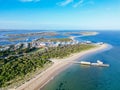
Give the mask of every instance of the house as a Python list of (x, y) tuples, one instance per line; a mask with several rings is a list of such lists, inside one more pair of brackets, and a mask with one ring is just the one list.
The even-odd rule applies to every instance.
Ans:
[(90, 41), (85, 41), (86, 44), (92, 44), (92, 42)]
[(105, 43), (101, 42), (98, 42), (97, 45), (103, 45)]

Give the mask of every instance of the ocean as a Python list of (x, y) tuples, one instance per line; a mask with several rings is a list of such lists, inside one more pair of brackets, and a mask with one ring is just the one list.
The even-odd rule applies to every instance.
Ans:
[(78, 64), (74, 64), (68, 68), (62, 71), (61, 73), (54, 77), (54, 79), (52, 80), (41, 89), (44, 90), (120, 90), (120, 31), (97, 31), (101, 34), (99, 34), (95, 36), (80, 37), (76, 39), (78, 40), (90, 40), (94, 42), (98, 42), (99, 41), (107, 43), (113, 46), (108, 50), (104, 50), (104, 51), (89, 55), (85, 56), (84, 56), (80, 59), (79, 60), (89, 61), (94, 62), (99, 59), (105, 63), (110, 64), (110, 67), (105, 67), (87, 66), (82, 66)]

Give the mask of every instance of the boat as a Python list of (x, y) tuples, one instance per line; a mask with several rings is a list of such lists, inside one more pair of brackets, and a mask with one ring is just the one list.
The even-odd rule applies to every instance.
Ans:
[(97, 63), (93, 63), (84, 61), (81, 61), (80, 64), (85, 65), (98, 66), (105, 67), (109, 67), (109, 64), (104, 64), (102, 61), (98, 60), (97, 59)]

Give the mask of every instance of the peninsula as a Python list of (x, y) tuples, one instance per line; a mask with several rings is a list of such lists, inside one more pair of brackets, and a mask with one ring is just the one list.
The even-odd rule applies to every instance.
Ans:
[(2, 47), (0, 49), (1, 50), (0, 53), (0, 87), (3, 88), (7, 88), (7, 90), (11, 88), (17, 90), (35, 90), (45, 85), (49, 80), (49, 78), (51, 78), (60, 72), (57, 71), (62, 71), (63, 69), (64, 68), (69, 66), (73, 63), (71, 61), (75, 60), (79, 58), (84, 55), (97, 51), (98, 51), (107, 47), (107, 45), (103, 43), (92, 43), (92, 41), (90, 42), (80, 42), (72, 38), (62, 38), (58, 39), (54, 38), (50, 39), (41, 38), (28, 43), (20, 43), (13, 45)]
[(75, 53), (70, 55), (69, 57), (61, 59), (51, 59), (52, 62), (54, 62), (53, 65), (38, 75), (34, 78), (29, 81), (24, 83), (24, 84), (14, 90), (39, 90), (51, 80), (55, 77), (53, 76), (55, 76), (66, 68), (70, 66), (72, 63), (72, 61), (74, 61), (78, 59), (79, 58), (80, 58), (85, 55), (88, 54), (94, 53), (104, 49), (108, 47), (108, 45), (106, 44), (102, 44), (104, 45), (99, 45), (96, 47), (92, 48), (88, 50), (84, 50), (81, 52)]

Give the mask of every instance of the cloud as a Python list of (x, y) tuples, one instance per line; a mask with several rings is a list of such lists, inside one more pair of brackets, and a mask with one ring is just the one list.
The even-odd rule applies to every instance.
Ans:
[(84, 2), (84, 0), (80, 0), (80, 1), (74, 4), (73, 6), (74, 8), (78, 7), (78, 6), (83, 4)]
[(57, 3), (57, 5), (61, 6), (65, 6), (71, 3), (72, 2), (74, 1), (72, 0), (65, 0), (65, 1)]
[(39, 2), (41, 0), (19, 0), (22, 2)]
[(95, 4), (93, 0), (87, 2), (84, 0), (80, 0), (80, 1), (74, 4), (73, 7), (75, 8), (79, 6), (83, 6), (90, 5), (94, 5)]

